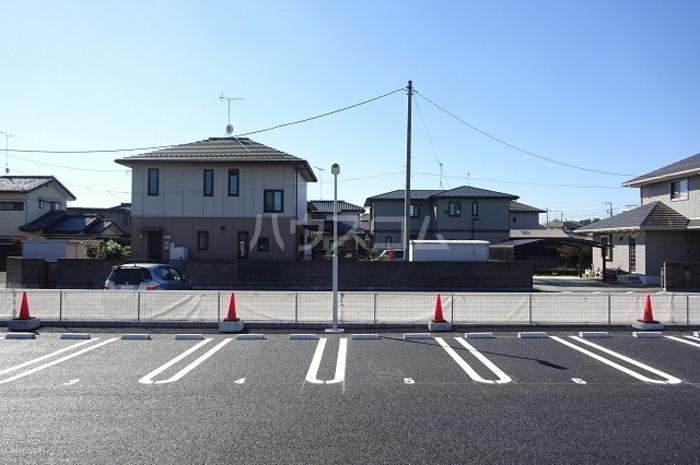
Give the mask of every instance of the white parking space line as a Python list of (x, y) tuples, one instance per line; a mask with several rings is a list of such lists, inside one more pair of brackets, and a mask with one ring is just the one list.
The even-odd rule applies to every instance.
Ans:
[[(83, 354), (97, 348), (113, 342), (120, 338), (112, 338), (93, 345), (61, 358), (45, 364), (26, 371), (6, 379), (0, 380), (0, 384), (8, 383), (50, 367)], [(93, 342), (100, 338), (97, 338), (93, 340), (88, 340), (70, 347), (74, 348), (85, 343)], [(67, 349), (62, 349), (61, 351), (53, 352), (52, 356)], [(5, 370), (5, 372), (17, 369), (17, 367), (14, 367), (9, 370)], [(36, 359), (29, 364), (34, 363), (40, 359)]]
[(78, 343), (72, 345), (48, 354), (15, 366), (13, 367), (2, 370), (0, 370), (0, 375), (2, 375), (25, 367), (39, 362), (56, 356), (62, 353), (76, 349), (78, 347), (94, 342), (94, 340), (85, 340), (85, 341)]
[(450, 346), (442, 338), (436, 337), (435, 339), (462, 369), (469, 375), (472, 380), (483, 383), (492, 384), (502, 384), (511, 382), (513, 380), (466, 341), (457, 337), (454, 338), (463, 346), (476, 358), (480, 361), (499, 378), (496, 380), (488, 380), (483, 378)]
[(569, 336), (573, 339), (579, 342), (590, 346), (612, 356), (664, 378), (664, 380), (651, 379), (637, 372), (570, 342), (557, 336), (550, 336), (550, 338), (556, 341), (606, 364), (631, 376), (644, 382), (658, 384), (678, 384), (682, 382), (681, 380), (661, 371), (606, 348), (585, 340), (576, 336)]
[(155, 384), (160, 384), (173, 382), (177, 381), (183, 377), (188, 373), (198, 366), (232, 340), (231, 338), (227, 338), (205, 353), (173, 376), (171, 378), (164, 380), (155, 381)]
[(679, 337), (671, 336), (665, 336), (665, 338), (690, 345), (695, 347), (700, 348), (700, 343), (700, 339), (698, 339), (699, 342), (693, 342)]
[(139, 382), (145, 384), (152, 384), (155, 382), (151, 379), (169, 368), (199, 349), (201, 347), (213, 340), (212, 338), (208, 338), (203, 340), (197, 344), (171, 360), (165, 364), (158, 368), (154, 370), (145, 376), (140, 379)]
[(700, 334), (700, 333), (696, 333), (695, 332), (696, 336), (691, 336), (687, 335), (685, 336), (686, 338), (700, 342), (700, 337), (697, 336), (697, 334)]
[(332, 380), (326, 381), (319, 380), (317, 377), (327, 340), (327, 338), (320, 338), (318, 342), (316, 350), (306, 376), (306, 381), (316, 384), (333, 384), (340, 383), (345, 381), (345, 377), (347, 353), (347, 337), (339, 339), (338, 359), (337, 357), (335, 376)]

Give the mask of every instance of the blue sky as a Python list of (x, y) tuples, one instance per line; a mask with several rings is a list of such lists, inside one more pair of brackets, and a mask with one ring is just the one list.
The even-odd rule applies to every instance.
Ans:
[[(130, 201), (130, 172), (113, 160), (140, 152), (62, 154), (18, 151), (94, 151), (171, 145), (226, 135), (227, 105), (219, 96), (244, 98), (232, 102), (231, 117), (235, 134), (244, 134), (319, 115), (405, 88), (409, 79), (414, 85), (411, 186), (415, 189), (448, 189), (466, 185), (517, 195), (523, 203), (550, 210), (549, 218), (577, 219), (607, 217), (611, 202), (614, 214), (639, 201), (639, 190), (620, 187), (621, 182), (699, 152), (700, 64), (700, 2), (691, 0), (483, 1), (197, 1), (5, 1), (0, 4), (0, 132), (0, 152), (12, 175), (54, 175), (78, 197), (72, 205), (106, 207)], [(323, 118), (249, 135), (256, 141), (308, 160), (321, 182), (309, 186), (309, 199), (333, 199), (333, 181), (329, 166), (339, 162), (338, 198), (363, 206), (367, 197), (405, 187), (407, 92), (399, 91), (367, 104)]]

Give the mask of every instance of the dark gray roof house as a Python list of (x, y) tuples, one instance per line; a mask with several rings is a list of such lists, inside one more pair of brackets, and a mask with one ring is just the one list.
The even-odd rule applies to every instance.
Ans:
[[(410, 190), (410, 239), (485, 240), (495, 243), (507, 240), (511, 222), (511, 202), (519, 199), (516, 195), (469, 186), (461, 186), (447, 190)], [(371, 210), (370, 223), (375, 245), (379, 249), (398, 248), (403, 240), (402, 225), (405, 217), (404, 190), (395, 190), (366, 198), (365, 206)]]
[(640, 206), (575, 230), (576, 233), (591, 235), (605, 245), (605, 253), (599, 257), (594, 255), (594, 267), (602, 268), (604, 259), (607, 267), (638, 276), (645, 284), (660, 284), (660, 270), (666, 262), (700, 262), (700, 153), (675, 162), (671, 163), (622, 183), (623, 187), (636, 187), (640, 189)]

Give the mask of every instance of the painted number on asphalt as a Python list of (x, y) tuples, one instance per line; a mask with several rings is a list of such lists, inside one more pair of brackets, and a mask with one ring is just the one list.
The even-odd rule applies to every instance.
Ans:
[(574, 383), (581, 384), (587, 384), (586, 381), (583, 380), (579, 378), (572, 378), (572, 380)]
[(407, 384), (415, 384), (415, 380), (411, 378), (404, 378), (404, 383)]

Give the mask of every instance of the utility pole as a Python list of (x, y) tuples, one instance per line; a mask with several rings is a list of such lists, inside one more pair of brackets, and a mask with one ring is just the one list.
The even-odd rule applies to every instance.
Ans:
[(411, 165), (411, 130), (412, 124), (411, 120), (412, 102), (413, 88), (411, 79), (409, 80), (407, 90), (408, 99), (407, 108), (407, 142), (406, 165), (406, 173), (405, 190), (404, 203), (405, 203), (403, 240), (404, 258), (408, 258), (408, 252), (410, 236), (410, 187)]
[(322, 174), (324, 170), (324, 169), (320, 167), (315, 166), (313, 167), (319, 170), (319, 175), (320, 193), (320, 200), (323, 200), (322, 187), (323, 184), (322, 179)]
[(612, 217), (613, 215), (613, 206), (612, 202), (605, 202), (606, 205), (609, 205), (608, 211), (609, 215), (609, 217)]

